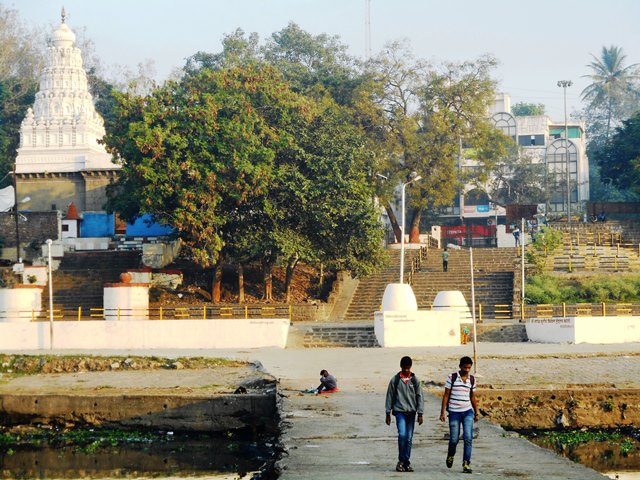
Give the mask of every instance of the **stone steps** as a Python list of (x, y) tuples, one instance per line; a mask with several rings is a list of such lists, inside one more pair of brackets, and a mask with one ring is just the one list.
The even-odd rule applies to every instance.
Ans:
[[(103, 304), (103, 289), (105, 283), (118, 283), (120, 274), (127, 269), (140, 267), (141, 252), (117, 251), (109, 251), (107, 252), (71, 252), (65, 254), (58, 270), (53, 273), (53, 296), (55, 308), (66, 311), (76, 311), (80, 306), (85, 312), (92, 308), (101, 308)], [(43, 305), (48, 306), (49, 302), (49, 290), (44, 288), (42, 296)]]
[(378, 343), (374, 333), (374, 326), (325, 326), (320, 325), (313, 326), (304, 334), (303, 343), (304, 348), (318, 348), (337, 347), (364, 348), (379, 347)]

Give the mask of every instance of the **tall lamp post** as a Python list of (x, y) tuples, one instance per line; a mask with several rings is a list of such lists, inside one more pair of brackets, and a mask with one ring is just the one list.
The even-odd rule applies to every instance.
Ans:
[(567, 199), (567, 209), (568, 223), (571, 223), (571, 208), (570, 204), (571, 200), (570, 177), (570, 166), (569, 143), (568, 135), (567, 112), (567, 106), (566, 93), (567, 87), (572, 86), (572, 80), (561, 80), (557, 82), (557, 86), (563, 88), (564, 98), (564, 118), (565, 140), (566, 166), (567, 178), (566, 177)]
[(401, 244), (400, 267), (400, 284), (404, 283), (403, 282), (404, 272), (404, 256), (405, 234), (405, 192), (406, 186), (423, 178), (414, 171), (409, 176), (409, 180), (401, 184)]

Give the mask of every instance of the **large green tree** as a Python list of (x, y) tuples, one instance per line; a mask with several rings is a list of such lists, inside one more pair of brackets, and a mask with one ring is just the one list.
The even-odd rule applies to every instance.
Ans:
[(152, 213), (159, 220), (176, 227), (191, 250), (195, 260), (203, 266), (218, 265), (224, 244), (222, 233), (229, 219), (230, 209), (262, 194), (268, 187), (276, 151), (280, 148), (287, 148), (295, 141), (282, 126), (292, 116), (304, 112), (304, 101), (282, 86), (274, 68), (246, 69), (215, 71), (205, 70), (180, 82), (169, 82), (145, 98), (123, 93), (118, 95), (117, 121), (105, 138), (106, 148), (121, 159), (123, 167), (119, 181), (108, 206), (130, 220), (142, 213)]
[[(433, 67), (413, 58), (406, 45), (397, 42), (387, 46), (384, 52), (370, 63), (369, 106), (361, 110), (368, 113), (363, 123), (377, 145), (375, 167), (377, 172), (388, 173), (393, 186), (405, 181), (413, 170), (422, 176), (421, 181), (412, 183), (408, 190), (411, 210), (409, 217), (411, 242), (418, 241), (420, 220), (425, 210), (433, 211), (451, 203), (465, 179), (459, 174), (462, 157), (476, 163), (478, 170), (487, 172), (495, 161), (506, 153), (507, 139), (491, 126), (487, 118), (487, 113), (493, 100), (495, 83), (489, 75), (496, 61), (488, 56), (475, 61), (445, 64)], [(400, 230), (389, 202), (394, 198), (385, 191), (382, 196), (398, 239)]]
[(590, 196), (592, 200), (619, 201), (637, 199), (637, 194), (612, 181), (608, 173), (609, 167), (605, 164), (604, 151), (616, 127), (636, 111), (640, 106), (640, 102), (637, 64), (633, 65), (626, 65), (626, 56), (619, 46), (603, 47), (599, 57), (593, 56), (593, 61), (587, 66), (591, 72), (585, 76), (593, 81), (582, 93), (582, 99), (586, 104), (579, 116), (585, 120), (588, 143), (587, 150), (590, 166)]
[(265, 300), (271, 300), (270, 273), (275, 262), (282, 260), (287, 266), (287, 284), (298, 261), (317, 261), (358, 273), (369, 271), (379, 264), (381, 236), (370, 199), (372, 194), (363, 172), (357, 130), (344, 125), (343, 111), (332, 101), (314, 102), (291, 90), (276, 68), (257, 63), (248, 66), (214, 70), (204, 68), (187, 76), (179, 82), (169, 82), (146, 97), (117, 94), (116, 122), (106, 138), (108, 149), (122, 160), (123, 168), (119, 182), (111, 191), (110, 207), (130, 220), (145, 212), (177, 228), (196, 261), (203, 266), (217, 266), (212, 296), (215, 301), (219, 298), (219, 272), (223, 260), (241, 264), (257, 260), (262, 262), (265, 279)]
[[(43, 52), (44, 42), (39, 33), (35, 30), (27, 28), (20, 19), (16, 10), (7, 8), (0, 4), (0, 179), (12, 169), (19, 143), (19, 131), (21, 123), (27, 110), (33, 103), (40, 71), (43, 64)], [(0, 188), (12, 180), (7, 176), (0, 184)]]
[(599, 57), (592, 55), (593, 60), (586, 66), (591, 72), (584, 76), (592, 81), (581, 93), (583, 101), (587, 102), (589, 110), (603, 111), (604, 116), (604, 133), (605, 139), (609, 138), (613, 127), (631, 113), (639, 108), (638, 71), (638, 64), (625, 65), (626, 57), (621, 47), (615, 46), (603, 47)]
[(629, 189), (636, 192), (640, 192), (640, 111), (630, 118), (622, 122), (622, 126), (617, 128), (611, 139), (602, 152), (602, 167), (601, 174), (606, 183), (610, 182), (622, 189)]

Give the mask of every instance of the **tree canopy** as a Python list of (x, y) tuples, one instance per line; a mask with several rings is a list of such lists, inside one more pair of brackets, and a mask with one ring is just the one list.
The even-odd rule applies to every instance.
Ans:
[[(610, 166), (604, 155), (612, 136), (617, 128), (636, 111), (640, 108), (640, 86), (638, 74), (638, 64), (626, 65), (626, 57), (622, 48), (617, 46), (603, 47), (599, 57), (592, 55), (593, 60), (587, 67), (590, 73), (584, 76), (593, 81), (582, 93), (582, 99), (586, 104), (580, 115), (585, 119), (588, 143), (587, 150), (590, 166), (590, 196), (592, 200), (605, 200), (614, 201), (637, 200), (637, 194), (623, 186), (629, 184), (624, 181), (618, 183), (617, 178), (621, 175), (620, 168), (630, 167), (628, 163), (618, 166)], [(627, 174), (634, 175), (630, 170)]]
[[(43, 64), (43, 50), (44, 44), (38, 32), (27, 28), (20, 20), (16, 11), (0, 5), (0, 178), (4, 177), (7, 172), (11, 171), (19, 144), (19, 132), (21, 123), (27, 110), (33, 103), (36, 90), (38, 77)], [(0, 188), (4, 186), (2, 183), (11, 181), (9, 177), (5, 177), (4, 182), (0, 183)]]
[(146, 97), (117, 93), (116, 123), (104, 140), (109, 150), (121, 159), (123, 168), (119, 181), (111, 191), (110, 207), (130, 220), (142, 213), (151, 213), (159, 220), (176, 227), (198, 263), (204, 266), (218, 265), (222, 260), (244, 261), (260, 258), (268, 269), (281, 257), (293, 267), (298, 260), (319, 261), (364, 274), (380, 264), (381, 232), (371, 200), (372, 193), (363, 172), (358, 131), (344, 124), (344, 114), (339, 106), (328, 102), (317, 103), (291, 90), (277, 69), (265, 64), (214, 70), (204, 69), (177, 82), (169, 82)]
[(603, 47), (599, 57), (592, 55), (593, 61), (586, 66), (591, 72), (585, 76), (593, 81), (581, 92), (582, 99), (588, 103), (591, 110), (602, 110), (606, 119), (605, 136), (608, 140), (612, 127), (619, 121), (627, 117), (632, 112), (638, 108), (638, 101), (640, 97), (640, 91), (637, 84), (638, 76), (638, 64), (625, 65), (626, 57), (621, 47), (615, 46)]
[(630, 189), (636, 192), (640, 192), (640, 111), (627, 120), (624, 120), (621, 127), (617, 128), (611, 139), (604, 148), (602, 152), (601, 171), (602, 178), (606, 182), (610, 182), (622, 189)]
[[(411, 241), (417, 241), (421, 216), (425, 210), (435, 210), (451, 204), (465, 179), (459, 174), (462, 157), (479, 165), (478, 171), (486, 175), (498, 158), (505, 154), (508, 139), (492, 126), (486, 115), (493, 100), (495, 84), (490, 74), (496, 63), (492, 57), (482, 57), (474, 61), (451, 63), (433, 67), (422, 61), (414, 59), (404, 44), (396, 42), (387, 46), (382, 54), (372, 60), (369, 66), (370, 81), (363, 100), (358, 105), (364, 118), (362, 123), (370, 134), (376, 155), (371, 163), (375, 171), (389, 176), (391, 187), (407, 181), (409, 173), (415, 171), (423, 178), (409, 187), (411, 212), (410, 225)], [(394, 197), (389, 188), (380, 185), (381, 195), (398, 239), (401, 232), (389, 202)]]
[(519, 102), (511, 107), (511, 113), (515, 116), (531, 116), (546, 115), (546, 108), (544, 104), (540, 103), (533, 103)]

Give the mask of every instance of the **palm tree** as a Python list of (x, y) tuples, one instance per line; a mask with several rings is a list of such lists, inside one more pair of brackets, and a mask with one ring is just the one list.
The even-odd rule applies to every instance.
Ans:
[(608, 47), (603, 47), (599, 58), (591, 54), (594, 60), (586, 66), (591, 69), (591, 73), (582, 77), (590, 78), (593, 82), (583, 90), (581, 94), (583, 101), (590, 102), (587, 108), (592, 109), (604, 108), (606, 116), (606, 137), (608, 140), (612, 121), (616, 117), (623, 117), (625, 105), (631, 99), (637, 100), (639, 93), (635, 82), (638, 78), (637, 69), (638, 64), (624, 66), (626, 57), (621, 47), (614, 46)]

